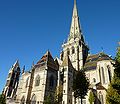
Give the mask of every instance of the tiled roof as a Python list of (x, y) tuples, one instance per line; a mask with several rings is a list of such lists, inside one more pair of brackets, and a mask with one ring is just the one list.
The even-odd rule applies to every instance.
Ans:
[(102, 52), (103, 53), (94, 54), (96, 55), (91, 55), (87, 57), (86, 62), (84, 67), (85, 71), (91, 70), (95, 70), (97, 65), (98, 60), (99, 61), (106, 60), (111, 60), (111, 58), (107, 55)]
[(56, 68), (56, 65), (54, 60), (50, 52), (48, 50), (37, 63), (35, 66), (36, 67), (40, 67), (46, 65), (53, 68)]

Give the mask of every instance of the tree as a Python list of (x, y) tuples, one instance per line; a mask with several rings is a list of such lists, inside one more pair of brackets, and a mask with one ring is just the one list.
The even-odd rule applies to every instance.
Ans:
[(6, 104), (6, 98), (4, 94), (0, 94), (0, 104)]
[(44, 102), (44, 104), (52, 104), (52, 102), (50, 94), (47, 96), (46, 97), (46, 98)]
[(81, 71), (77, 71), (74, 77), (73, 84), (73, 88), (75, 100), (77, 98), (81, 98), (81, 104), (82, 104), (82, 98), (83, 100), (86, 94), (87, 96), (88, 86), (89, 88), (89, 83), (88, 79), (87, 79), (85, 74), (83, 70), (79, 70)]
[(61, 103), (62, 99), (62, 85), (60, 85), (56, 87), (55, 95), (53, 96), (55, 96), (54, 100), (55, 104), (57, 104)]
[(115, 67), (114, 72), (114, 76), (111, 82), (107, 91), (106, 100), (107, 104), (120, 104), (120, 47), (118, 47), (117, 56), (116, 54), (115, 63), (114, 65), (113, 63), (114, 69)]
[(91, 104), (95, 101), (95, 97), (93, 92), (91, 91), (90, 90), (89, 96), (89, 100), (90, 104)]

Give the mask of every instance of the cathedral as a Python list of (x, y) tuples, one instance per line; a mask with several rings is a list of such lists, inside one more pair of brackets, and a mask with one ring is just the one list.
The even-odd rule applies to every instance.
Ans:
[(53, 103), (54, 104), (54, 96), (56, 92), (56, 89), (59, 88), (62, 93), (61, 96), (60, 104), (81, 104), (80, 99), (76, 99), (76, 101), (74, 101), (74, 93), (72, 88), (73, 84), (73, 80), (74, 72), (83, 69), (85, 72), (86, 76), (89, 80), (90, 85), (89, 86), (88, 92), (84, 99), (83, 100), (83, 104), (90, 104), (89, 101), (89, 95), (90, 91), (94, 91), (95, 99), (94, 104), (106, 104), (106, 91), (111, 80), (113, 76), (114, 70), (112, 63), (113, 62), (114, 62), (111, 57), (103, 52), (100, 52), (96, 54), (89, 54), (89, 48), (84, 39), (79, 19), (78, 10), (76, 2), (76, 0), (74, 0), (74, 4), (72, 18), (70, 30), (69, 35), (67, 41), (62, 44), (62, 50), (59, 58), (53, 58), (51, 52), (47, 51), (36, 64), (32, 65), (31, 69), (29, 71), (25, 71), (24, 67), (21, 72), (20, 69), (19, 63), (17, 60), (10, 70), (7, 79), (6, 84), (3, 91), (7, 98), (7, 104), (44, 104), (46, 99), (50, 96)]

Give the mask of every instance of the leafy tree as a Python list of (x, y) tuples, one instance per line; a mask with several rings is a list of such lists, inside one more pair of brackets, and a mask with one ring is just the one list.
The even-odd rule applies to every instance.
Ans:
[(89, 88), (89, 83), (88, 79), (87, 79), (85, 74), (83, 70), (78, 71), (76, 72), (75, 77), (73, 81), (73, 88), (75, 100), (77, 98), (81, 98), (81, 104), (82, 104), (82, 98), (83, 100), (86, 94), (87, 96), (88, 86)]
[(106, 100), (107, 104), (120, 104), (120, 47), (118, 47), (118, 51), (115, 59), (115, 64), (113, 64), (114, 68), (115, 68), (114, 71), (114, 76), (111, 82), (107, 91)]
[(91, 91), (90, 90), (89, 96), (89, 100), (90, 104), (91, 104), (95, 101), (95, 97), (93, 92)]
[(6, 98), (4, 94), (0, 94), (0, 104), (6, 104)]
[(50, 94), (47, 96), (46, 97), (46, 98), (44, 102), (44, 104), (52, 104), (52, 100)]
[(55, 104), (57, 104), (61, 103), (62, 99), (62, 85), (56, 87), (55, 96), (54, 101), (55, 99)]

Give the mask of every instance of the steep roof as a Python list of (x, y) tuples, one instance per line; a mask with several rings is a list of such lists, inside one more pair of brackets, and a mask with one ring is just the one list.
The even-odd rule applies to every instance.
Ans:
[(99, 61), (106, 60), (112, 60), (109, 56), (102, 52), (94, 55), (92, 55), (88, 56), (84, 67), (85, 71), (91, 70), (95, 70), (97, 66), (97, 62)]
[(37, 63), (35, 66), (36, 67), (40, 67), (46, 65), (49, 67), (52, 67), (54, 70), (56, 67), (56, 65), (54, 60), (50, 52), (48, 50)]
[(38, 64), (40, 64), (44, 62), (50, 61), (54, 61), (54, 60), (50, 52), (48, 50), (37, 63)]

